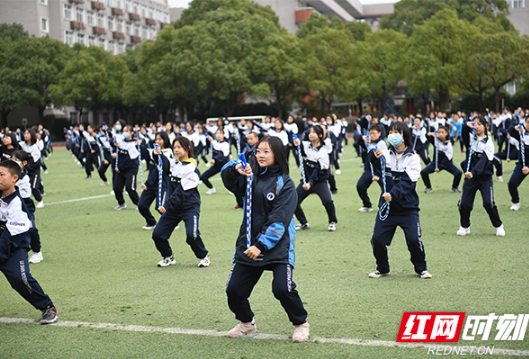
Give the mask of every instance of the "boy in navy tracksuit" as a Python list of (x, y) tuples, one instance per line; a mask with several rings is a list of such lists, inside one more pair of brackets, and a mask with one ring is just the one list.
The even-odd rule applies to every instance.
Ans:
[(429, 175), (434, 172), (440, 172), (441, 170), (445, 170), (452, 174), (454, 177), (452, 185), (452, 193), (458, 193), (462, 192), (458, 188), (461, 179), (462, 171), (452, 162), (453, 154), (453, 147), (448, 134), (448, 128), (441, 126), (438, 131), (437, 135), (431, 132), (427, 135), (435, 137), (434, 148), (434, 160), (427, 165), (421, 172), (421, 176), (426, 187), (424, 193), (429, 193), (433, 192)]
[[(465, 179), (459, 203), (460, 221), (461, 228), (456, 233), (462, 236), (470, 233), (470, 214), (473, 208), (473, 204), (477, 190), (481, 192), (484, 207), (487, 212), (492, 223), (496, 230), (496, 236), (505, 236), (505, 231), (496, 206), (494, 200), (492, 176), (493, 170), (494, 144), (492, 140), (487, 134), (487, 130), (488, 122), (481, 116), (476, 116), (463, 127), (462, 133), (467, 149), (467, 159), (461, 163), (465, 172)], [(470, 133), (470, 128), (475, 129), (475, 135)], [(470, 166), (468, 166), (469, 157), (470, 155)]]
[(381, 156), (385, 157), (386, 185), (386, 192), (382, 194), (379, 203), (381, 209), (385, 202), (390, 203), (390, 211), (385, 220), (381, 213), (377, 215), (371, 241), (372, 246), (378, 269), (369, 274), (369, 278), (377, 278), (390, 274), (390, 269), (387, 252), (387, 247), (391, 244), (396, 228), (400, 227), (404, 232), (408, 248), (415, 271), (423, 280), (433, 277), (427, 270), (427, 266), (423, 244), (421, 240), (421, 230), (419, 218), (419, 198), (416, 192), (416, 183), (419, 178), (421, 169), (419, 156), (412, 149), (412, 144), (410, 130), (404, 122), (393, 122), (389, 128), (388, 142), (390, 143), (389, 154), (385, 153), (380, 147), (376, 152), (370, 152), (370, 160), (374, 168), (381, 169)]
[(382, 148), (383, 152), (387, 152), (387, 147), (385, 141), (381, 140), (381, 127), (377, 124), (373, 124), (369, 129), (369, 135), (360, 137), (358, 141), (362, 149), (362, 158), (364, 165), (364, 171), (356, 184), (357, 191), (364, 205), (357, 211), (363, 213), (372, 211), (372, 205), (368, 195), (367, 191), (373, 182), (378, 182), (382, 190), (382, 183), (380, 180), (381, 174), (379, 169), (375, 169), (369, 161), (369, 154), (377, 148)]
[[(528, 155), (529, 151), (529, 132), (526, 131), (529, 126), (529, 116), (525, 120), (525, 127), (522, 125), (516, 126), (515, 131), (510, 132), (512, 138), (516, 139), (518, 141), (519, 157), (508, 183), (509, 193), (510, 191), (512, 205), (510, 209), (516, 211), (520, 210), (520, 200), (518, 192), (518, 188), (529, 173), (529, 159)], [(520, 134), (523, 133), (523, 136)]]
[(140, 154), (136, 147), (136, 143), (132, 137), (130, 126), (126, 126), (123, 130), (123, 141), (120, 143), (116, 143), (117, 150), (116, 161), (116, 174), (113, 188), (116, 200), (118, 201), (118, 206), (115, 207), (115, 210), (121, 210), (127, 208), (127, 206), (123, 197), (123, 189), (125, 187), (128, 194), (133, 203), (137, 205), (139, 201), (139, 197), (136, 191), (136, 180), (139, 162), (138, 159)]
[(51, 300), (43, 291), (39, 284), (32, 276), (29, 271), (28, 254), (30, 240), (28, 231), (32, 224), (29, 218), (27, 209), (15, 185), (21, 173), (20, 165), (11, 160), (0, 163), (0, 191), (2, 192), (0, 202), (0, 270), (6, 277), (12, 287), (25, 299), (37, 309), (42, 311), (41, 324), (54, 323), (58, 319), (55, 308)]
[(83, 148), (82, 150), (86, 157), (85, 164), (86, 179), (92, 178), (91, 174), (94, 170), (94, 166), (99, 169), (100, 163), (100, 149), (97, 142), (96, 137), (96, 133), (91, 125), (87, 125), (87, 131), (83, 132), (84, 139), (83, 144)]
[(215, 189), (209, 180), (209, 178), (216, 174), (220, 172), (225, 164), (228, 163), (230, 154), (230, 145), (225, 139), (224, 131), (222, 128), (218, 128), (215, 134), (217, 140), (213, 140), (210, 136), (207, 140), (211, 142), (212, 158), (209, 162), (214, 165), (201, 175), (200, 180), (210, 189), (205, 193), (209, 195), (217, 193)]
[[(99, 142), (100, 147), (101, 151), (101, 158), (100, 165), (98, 171), (100, 177), (102, 181), (101, 186), (105, 186), (110, 184), (106, 176), (106, 172), (108, 168), (112, 163), (112, 149), (110, 141), (111, 134), (109, 133), (107, 125), (103, 123), (103, 126), (100, 130), (96, 138)], [(114, 175), (115, 171), (111, 167), (111, 171)]]

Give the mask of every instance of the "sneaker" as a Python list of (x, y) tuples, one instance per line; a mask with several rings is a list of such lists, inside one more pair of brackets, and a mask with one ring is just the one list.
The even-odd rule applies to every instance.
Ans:
[(423, 271), (419, 274), (420, 278), (424, 279), (428, 279), (432, 278), (432, 275), (426, 270), (424, 271)]
[(43, 196), (46, 196), (46, 192), (42, 191), (44, 192), (41, 192), (42, 197)]
[(92, 176), (90, 175), (85, 178), (86, 179), (92, 179)]
[(157, 266), (160, 267), (166, 267), (170, 265), (174, 265), (176, 264), (176, 260), (174, 258), (174, 254), (173, 254), (169, 257), (162, 257), (162, 259), (158, 262)]
[(470, 230), (470, 228), (460, 227), (456, 234), (460, 236), (463, 236), (471, 233)]
[(496, 228), (496, 236), (505, 236), (505, 232), (503, 224), (501, 226)]
[(208, 267), (210, 264), (210, 260), (208, 256), (206, 255), (204, 258), (200, 259), (199, 264), (198, 262), (198, 267)]
[(36, 206), (36, 208), (43, 208), (44, 206), (44, 205), (43, 201), (39, 201)]
[(295, 325), (294, 333), (293, 333), (292, 337), (292, 341), (295, 343), (299, 343), (307, 341), (309, 338), (309, 328), (310, 326), (308, 322), (306, 322), (300, 325)]
[(340, 175), (341, 174), (341, 170), (339, 169), (335, 171), (335, 174)]
[(386, 276), (390, 274), (389, 272), (385, 273), (382, 273), (377, 270), (375, 270), (375, 271), (369, 274), (368, 277), (371, 278), (378, 278), (384, 276)]
[(228, 337), (233, 338), (239, 338), (247, 335), (256, 333), (257, 329), (256, 330), (255, 318), (253, 318), (251, 322), (247, 322), (247, 323), (242, 322), (238, 323), (235, 327), (228, 332)]
[(153, 230), (155, 227), (155, 225), (149, 226), (151, 225), (145, 225), (147, 226), (143, 226), (142, 229), (145, 230)]
[(234, 207), (234, 210), (239, 210), (243, 208), (241, 207), (237, 205), (237, 206)]
[(58, 317), (56, 310), (56, 309), (53, 304), (49, 304), (43, 311), (42, 309), (42, 315), (40, 323), (43, 324), (48, 324), (53, 323), (57, 321)]
[(301, 223), (296, 226), (296, 231), (303, 230), (311, 229), (310, 228), (310, 226), (308, 222), (304, 224), (301, 224)]
[(115, 192), (113, 190), (108, 194), (112, 195), (115, 195)]
[(497, 182), (503, 182), (503, 180), (502, 176), (497, 176), (496, 181)]
[(107, 181), (103, 182), (99, 185), (102, 186), (107, 186), (111, 184)]
[(332, 189), (334, 190), (331, 190), (332, 195), (333, 194), (337, 194), (338, 190), (336, 189)]
[[(44, 170), (43, 172), (44, 174), (48, 174), (49, 173), (48, 170)], [(47, 158), (46, 157), (46, 159), (47, 159)]]
[(328, 231), (336, 231), (337, 227), (337, 226), (336, 222), (330, 222), (328, 227)]
[(38, 263), (42, 261), (43, 259), (42, 253), (40, 252), (34, 252), (29, 260), (29, 263)]
[(372, 212), (374, 210), (370, 207), (360, 207), (362, 208), (358, 209), (358, 212), (364, 213), (368, 212)]
[(520, 203), (512, 203), (512, 207), (511, 205), (510, 210), (514, 211), (518, 211), (520, 208)]
[(426, 188), (424, 191), (424, 193), (432, 193), (433, 192), (432, 188)]
[(126, 203), (119, 205), (114, 208), (115, 210), (119, 210), (126, 209), (127, 207)]
[(209, 189), (206, 193), (208, 195), (214, 194), (216, 193), (216, 189), (214, 188)]
[(451, 192), (454, 193), (461, 193), (462, 191), (457, 188), (452, 188)]

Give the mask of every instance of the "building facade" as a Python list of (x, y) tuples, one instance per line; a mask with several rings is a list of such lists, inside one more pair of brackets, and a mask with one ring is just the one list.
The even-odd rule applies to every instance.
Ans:
[(29, 34), (39, 37), (48, 35), (52, 38), (57, 39), (71, 46), (75, 43), (79, 43), (89, 46), (99, 46), (115, 54), (120, 54), (146, 40), (154, 40), (158, 31), (168, 24), (170, 20), (167, 0), (96, 0), (92, 1), (80, 0), (0, 0), (0, 23), (17, 23), (22, 24)]
[(526, 0), (506, 0), (509, 7), (510, 14), (508, 17), (511, 22), (518, 31), (519, 31), (520, 35), (529, 35), (529, 9), (526, 5)]

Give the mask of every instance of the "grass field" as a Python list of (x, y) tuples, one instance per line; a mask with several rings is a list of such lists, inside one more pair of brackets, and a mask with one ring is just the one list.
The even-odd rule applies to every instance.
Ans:
[[(178, 264), (167, 268), (155, 267), (160, 258), (149, 233), (140, 228), (146, 223), (126, 196), (128, 210), (115, 211), (116, 201), (110, 194), (111, 187), (100, 187), (100, 179), (84, 180), (85, 174), (65, 150), (56, 150), (46, 162), (50, 173), (43, 176), (46, 191), (45, 208), (37, 210), (36, 221), (42, 238), (44, 262), (31, 265), (31, 272), (57, 306), (60, 325), (41, 326), (25, 322), (0, 323), (0, 358), (394, 358), (424, 358), (428, 356), (426, 347), (387, 347), (396, 340), (403, 312), (465, 312), (472, 315), (529, 313), (526, 263), (528, 259), (527, 238), (529, 206), (529, 182), (520, 187), (522, 209), (511, 213), (507, 182), (515, 163), (505, 163), (504, 183), (495, 183), (496, 202), (507, 236), (497, 237), (478, 196), (472, 216), (472, 235), (461, 237), (454, 235), (459, 227), (458, 195), (450, 192), (452, 177), (446, 171), (432, 176), (434, 193), (423, 194), (424, 185), (420, 179), (417, 187), (421, 200), (420, 216), (429, 271), (433, 274), (432, 280), (421, 280), (414, 274), (402, 231), (398, 230), (389, 251), (392, 272), (390, 276), (372, 280), (366, 275), (376, 268), (369, 241), (376, 213), (358, 213), (361, 202), (356, 192), (356, 182), (363, 170), (350, 145), (341, 158), (341, 175), (336, 175), (339, 191), (334, 197), (339, 222), (337, 232), (328, 232), (325, 211), (318, 198), (311, 196), (302, 204), (312, 229), (297, 234), (295, 281), (309, 316), (312, 342), (295, 344), (287, 340), (293, 329), (279, 303), (271, 293), (271, 274), (265, 273), (250, 298), (260, 333), (279, 335), (273, 339), (230, 339), (221, 335), (237, 323), (227, 305), (224, 290), (243, 213), (233, 210), (235, 199), (223, 188), (218, 176), (213, 178), (218, 194), (205, 196), (206, 186), (200, 185), (202, 203), (200, 229), (212, 262), (209, 268), (197, 268), (198, 261), (186, 243), (184, 226), (173, 233), (171, 242)], [(40, 313), (13, 291), (5, 279), (0, 279), (0, 321), (10, 318), (40, 319)], [(529, 335), (522, 341), (495, 341), (493, 334), (490, 341), (460, 341), (457, 345), (485, 346), (529, 352)], [(203, 331), (196, 334), (177, 334), (161, 327)], [(370, 195), (375, 204), (379, 194), (378, 186), (371, 186)], [(291, 165), (293, 178), (297, 181), (301, 174)], [(75, 202), (65, 201), (96, 196), (101, 197)], [(341, 342), (326, 342), (327, 339), (345, 339)], [(455, 160), (459, 162), (463, 155), (457, 151)], [(96, 327), (99, 322), (113, 325)], [(511, 355), (486, 355), (505, 358)]]

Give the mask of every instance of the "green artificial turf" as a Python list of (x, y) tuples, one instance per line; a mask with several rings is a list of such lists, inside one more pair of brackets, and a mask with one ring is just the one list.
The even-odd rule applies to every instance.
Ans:
[[(498, 238), (477, 195), (472, 214), (472, 234), (463, 238), (455, 235), (459, 227), (458, 194), (450, 193), (452, 176), (446, 172), (431, 175), (434, 193), (424, 195), (422, 179), (417, 186), (420, 198), (422, 232), (431, 280), (421, 280), (414, 273), (402, 231), (398, 230), (389, 249), (391, 276), (375, 279), (368, 278), (367, 274), (376, 268), (369, 241), (377, 212), (357, 213), (361, 203), (356, 191), (356, 183), (362, 171), (361, 163), (349, 145), (341, 158), (341, 175), (336, 175), (339, 192), (334, 197), (339, 224), (337, 232), (328, 232), (326, 214), (318, 197), (309, 196), (302, 205), (312, 229), (298, 233), (296, 240), (296, 267), (293, 278), (309, 315), (311, 337), (395, 341), (404, 311), (436, 312), (462, 311), (472, 315), (529, 313), (526, 263), (528, 258), (527, 241), (529, 194), (527, 181), (520, 188), (522, 207), (518, 212), (509, 211), (510, 199), (506, 184), (515, 163), (504, 163), (504, 183), (494, 183), (495, 198), (507, 235)], [(61, 321), (71, 321), (226, 331), (237, 323), (227, 305), (224, 290), (243, 213), (234, 209), (236, 199), (223, 188), (218, 175), (212, 179), (218, 193), (207, 197), (204, 184), (199, 187), (202, 197), (200, 228), (204, 242), (210, 253), (211, 267), (197, 268), (198, 260), (185, 242), (184, 226), (174, 232), (170, 240), (178, 264), (165, 268), (155, 267), (160, 258), (149, 233), (140, 228), (146, 224), (127, 196), (128, 210), (115, 211), (116, 201), (113, 196), (56, 204), (63, 201), (110, 194), (110, 186), (102, 187), (96, 172), (92, 180), (84, 180), (84, 172), (64, 149), (57, 149), (46, 162), (50, 173), (43, 176), (46, 207), (37, 210), (36, 219), (43, 246), (44, 262), (31, 265), (31, 272), (55, 303)], [(158, 333), (125, 332), (103, 329), (0, 323), (0, 358), (147, 357), (210, 358), (351, 358), (427, 358), (426, 348), (397, 348), (315, 343), (294, 344), (285, 340), (259, 340)], [(265, 273), (255, 288), (250, 299), (260, 333), (291, 335), (293, 329), (279, 303), (271, 293), (272, 274)], [(0, 317), (39, 319), (41, 314), (25, 301), (2, 279), (0, 283)], [(482, 341), (460, 341), (457, 345), (492, 346), (506, 349), (529, 350), (529, 335), (522, 341)], [(377, 202), (380, 187), (373, 185), (369, 191), (373, 203)], [(301, 176), (291, 156), (291, 175), (297, 182)], [(455, 150), (455, 163), (460, 162), (464, 155)]]

